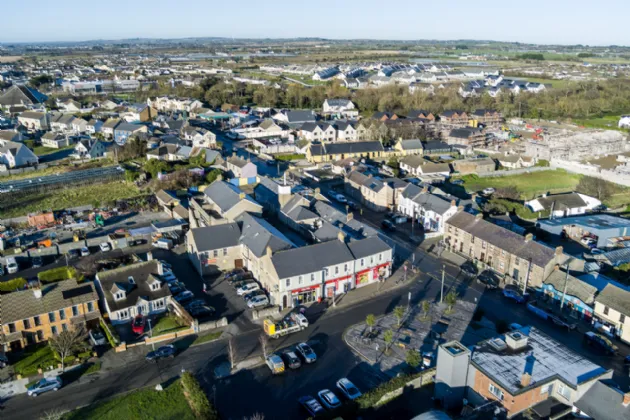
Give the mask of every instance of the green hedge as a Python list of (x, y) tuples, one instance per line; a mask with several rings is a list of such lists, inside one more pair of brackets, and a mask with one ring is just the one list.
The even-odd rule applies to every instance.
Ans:
[(44, 271), (43, 271), (38, 274), (38, 279), (43, 283), (50, 283), (70, 279), (75, 279), (79, 280), (77, 270), (73, 267), (59, 267)]
[(104, 318), (100, 318), (100, 324), (101, 328), (104, 332), (111, 347), (113, 348), (117, 347), (118, 343), (120, 343), (120, 339), (117, 334), (115, 330), (112, 325), (107, 325), (103, 319)]
[(196, 378), (189, 372), (185, 372), (181, 377), (181, 384), (186, 398), (193, 412), (197, 418), (211, 420), (218, 419), (218, 415), (210, 403), (207, 397)]
[(27, 282), (24, 278), (20, 277), (3, 282), (0, 282), (0, 292), (11, 292), (22, 289), (26, 286)]
[(356, 401), (361, 409), (367, 409), (375, 406), (385, 394), (396, 390), (405, 386), (408, 382), (421, 376), (428, 373), (425, 371), (412, 374), (399, 376), (394, 378), (387, 382), (382, 384), (378, 387), (364, 394), (356, 400)]
[(275, 160), (281, 161), (285, 161), (300, 160), (304, 159), (307, 157), (303, 154), (285, 154), (281, 155), (278, 155), (274, 156)]

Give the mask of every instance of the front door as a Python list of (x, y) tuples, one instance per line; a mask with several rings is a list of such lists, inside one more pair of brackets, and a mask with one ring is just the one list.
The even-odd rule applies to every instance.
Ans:
[(235, 268), (243, 268), (244, 264), (243, 263), (243, 259), (236, 259), (235, 258), (234, 263)]
[(520, 279), (519, 278), (519, 270), (516, 268), (514, 268), (513, 271), (513, 278), (516, 280)]
[(334, 296), (335, 287), (334, 285), (332, 286), (327, 287), (327, 297), (329, 298), (333, 298)]

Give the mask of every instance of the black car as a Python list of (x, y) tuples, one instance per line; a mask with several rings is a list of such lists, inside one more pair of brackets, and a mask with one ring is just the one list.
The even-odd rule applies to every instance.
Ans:
[(395, 225), (392, 221), (388, 220), (383, 220), (382, 225), (382, 226), (385, 230), (394, 231), (396, 230), (396, 226)]
[(325, 411), (319, 402), (314, 398), (310, 396), (304, 396), (300, 397), (298, 401), (304, 409), (308, 412), (310, 416), (315, 417), (321, 414)]
[(194, 307), (189, 310), (190, 315), (194, 317), (195, 318), (203, 318), (211, 316), (215, 313), (215, 309), (209, 306), (205, 305), (201, 306), (198, 306)]
[(43, 261), (41, 257), (37, 256), (32, 258), (32, 268), (39, 268), (43, 266)]
[(498, 288), (499, 284), (499, 280), (494, 272), (488, 270), (484, 270), (477, 278), (477, 283), (485, 285), (489, 289), (494, 289)]
[(291, 369), (297, 369), (302, 366), (300, 360), (294, 351), (290, 350), (286, 350), (286, 351), (282, 353), (282, 357), (284, 360), (286, 365)]
[(174, 358), (176, 354), (176, 349), (174, 345), (167, 345), (158, 348), (154, 351), (149, 352), (145, 357), (146, 361), (152, 362), (156, 362), (160, 359), (165, 358)]
[(611, 355), (618, 353), (618, 347), (611, 342), (608, 338), (600, 334), (597, 334), (589, 331), (585, 333), (584, 338), (585, 342), (598, 348), (604, 352)]
[(68, 257), (71, 259), (75, 259), (80, 257), (80, 253), (78, 249), (72, 249), (68, 251)]
[(463, 264), (460, 268), (463, 275), (469, 278), (473, 278), (478, 274), (478, 270), (476, 266), (472, 263), (468, 261)]
[(0, 264), (0, 276), (3, 276), (5, 274), (4, 269), (2, 264)]
[(261, 289), (257, 290), (255, 290), (251, 292), (244, 295), (244, 298), (246, 302), (257, 296), (266, 295), (265, 291)]
[(352, 201), (348, 201), (347, 204), (348, 208), (352, 210), (357, 210), (359, 209), (359, 205), (356, 203)]

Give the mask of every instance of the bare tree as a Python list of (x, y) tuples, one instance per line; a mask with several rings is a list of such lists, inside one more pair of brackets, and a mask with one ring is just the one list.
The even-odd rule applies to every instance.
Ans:
[(45, 411), (41, 417), (40, 416), (40, 420), (62, 420), (65, 414), (66, 413), (58, 409), (52, 409), (54, 410)]
[(62, 331), (49, 339), (49, 344), (52, 349), (58, 353), (61, 359), (62, 371), (65, 371), (65, 359), (81, 346), (82, 343), (86, 340), (87, 336), (85, 330), (81, 327)]
[(259, 342), (260, 342), (264, 358), (266, 359), (268, 355), (268, 350), (269, 340), (267, 335), (263, 333), (259, 337)]
[(230, 338), (228, 342), (228, 356), (230, 361), (231, 367), (231, 369), (234, 369), (236, 360), (236, 349), (234, 343), (234, 339)]

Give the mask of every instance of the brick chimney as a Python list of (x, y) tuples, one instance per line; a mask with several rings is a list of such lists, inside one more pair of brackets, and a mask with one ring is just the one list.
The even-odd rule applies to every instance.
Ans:
[(339, 241), (346, 243), (345, 242), (346, 237), (345, 234), (341, 231), (339, 231), (337, 236)]
[(353, 213), (351, 212), (349, 212), (347, 213), (346, 222), (348, 222), (353, 219)]
[(451, 200), (451, 207), (453, 207), (457, 206), (457, 204), (456, 200)]
[(484, 219), (483, 218), (483, 213), (478, 213), (475, 215), (476, 221)]
[(558, 256), (562, 254), (563, 252), (563, 247), (561, 246), (559, 246), (555, 248), (555, 255)]
[(630, 392), (625, 392), (623, 396), (623, 406), (625, 407), (629, 405), (630, 403)]
[(523, 373), (521, 377), (520, 383), (522, 387), (526, 387), (530, 385), (531, 381), (531, 375), (528, 373)]
[(242, 200), (246, 199), (245, 198), (245, 193), (242, 193), (242, 191), (239, 195), (239, 199)]
[(425, 185), (422, 190), (422, 193), (426, 193), (429, 192), (429, 186), (427, 185)]
[(272, 248), (269, 246), (267, 246), (266, 249), (266, 255), (270, 258), (272, 257), (273, 251), (272, 253)]
[(153, 260), (153, 256), (151, 251), (150, 251), (148, 252), (147, 253), (147, 261), (149, 261)]

